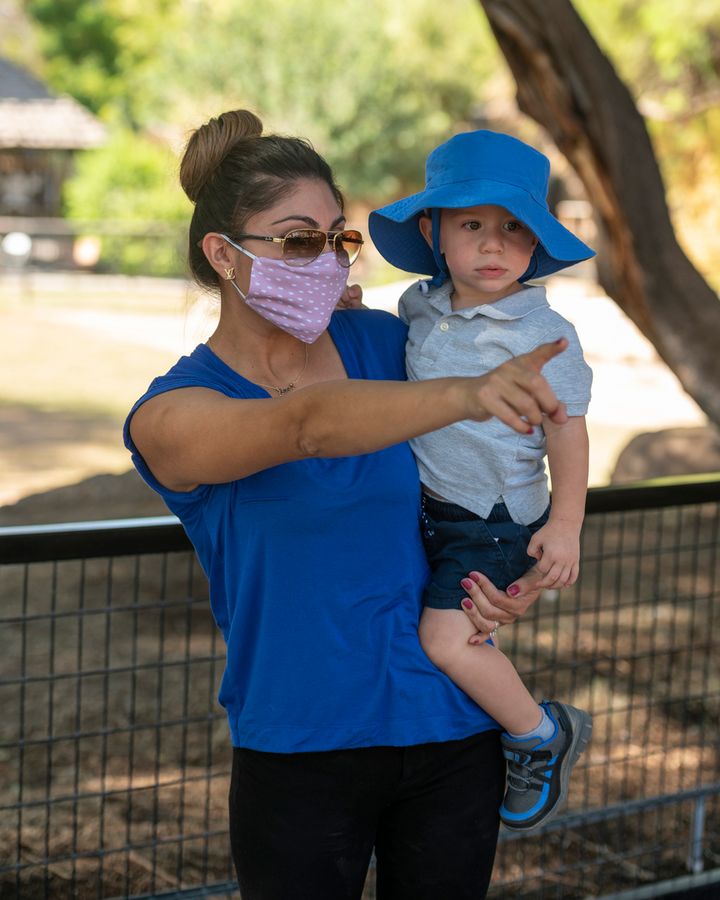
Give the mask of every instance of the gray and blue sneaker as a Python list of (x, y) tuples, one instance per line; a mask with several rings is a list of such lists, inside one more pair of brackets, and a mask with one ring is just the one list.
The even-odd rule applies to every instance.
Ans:
[(501, 736), (502, 751), (508, 762), (507, 790), (500, 810), (500, 821), (511, 831), (526, 831), (548, 821), (557, 811), (567, 796), (569, 778), (574, 766), (590, 739), (592, 731), (592, 718), (587, 712), (557, 701), (543, 701), (540, 705), (555, 724), (555, 731), (552, 737), (544, 741), (538, 737), (518, 741), (505, 732)]

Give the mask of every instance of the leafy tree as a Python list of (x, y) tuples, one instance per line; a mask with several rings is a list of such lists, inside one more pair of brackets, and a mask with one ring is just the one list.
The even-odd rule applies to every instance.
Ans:
[(39, 43), (45, 59), (44, 76), (57, 91), (70, 94), (96, 113), (136, 128), (143, 124), (144, 102), (141, 86), (150, 75), (160, 77), (155, 65), (157, 44), (172, 31), (177, 4), (170, 0), (26, 0), (25, 9), (39, 27)]
[(601, 4), (588, 0), (577, 0), (577, 7), (594, 35), (630, 88), (646, 121), (667, 187), (667, 198), (678, 236), (700, 269), (716, 288), (720, 287), (720, 247), (715, 237), (720, 231), (720, 7), (715, 0), (696, 0), (692, 4), (679, 3), (675, 0), (606, 0)]
[(374, 203), (419, 184), (428, 150), (470, 122), (484, 86), (499, 58), (488, 31), (470, 0), (445, 0), (441, 16), (433, 0), (409, 0), (399, 5), (378, 0), (316, 0), (311, 4), (264, 0), (261, 15), (256, 4), (243, 0), (196, 0), (183, 6), (184, 23), (179, 33), (163, 45), (165, 71), (173, 73), (168, 99), (178, 119), (190, 127), (227, 107), (247, 106), (258, 111), (269, 129), (306, 135), (331, 159), (341, 182), (349, 193)]
[[(69, 91), (116, 126), (163, 135), (179, 150), (182, 134), (220, 110), (244, 105), (258, 111), (268, 129), (307, 136), (330, 158), (348, 196), (373, 204), (420, 185), (426, 153), (459, 128), (470, 126), (483, 89), (500, 57), (472, 0), (447, 0), (440, 16), (433, 0), (413, 0), (393, 5), (380, 0), (316, 0), (311, 4), (291, 4), (284, 0), (264, 0), (261, 13), (251, 0), (103, 0), (28, 0), (27, 10), (39, 25), (48, 62), (46, 75), (56, 89)], [(146, 208), (144, 218), (154, 218), (154, 210)], [(88, 177), (81, 167), (75, 180)], [(116, 194), (121, 187), (113, 183), (107, 186)], [(134, 196), (140, 203), (145, 195), (141, 190)]]
[[(420, 187), (426, 153), (455, 131), (475, 125), (481, 102), (507, 90), (501, 56), (475, 0), (407, 0), (392, 5), (385, 0), (315, 0), (311, 3), (264, 0), (261, 8), (250, 0), (24, 0), (24, 14), (31, 16), (46, 60), (43, 74), (56, 90), (72, 93), (116, 128), (161, 137), (178, 151), (185, 132), (210, 116), (230, 107), (247, 106), (258, 111), (269, 129), (306, 135), (331, 159), (347, 195), (373, 205)], [(680, 236), (708, 278), (720, 269), (720, 248), (708, 238), (720, 231), (720, 104), (720, 11), (715, 0), (696, 0), (690, 5), (670, 0), (577, 0), (578, 6), (632, 88), (641, 110), (645, 113), (669, 189), (669, 205)], [(156, 218), (156, 206), (149, 193), (140, 191), (128, 203), (141, 218)], [(529, 15), (543, 15), (542, 7), (533, 0)], [(111, 184), (113, 194), (127, 188)]]
[[(100, 265), (119, 269), (128, 274), (179, 275), (184, 271), (184, 245), (191, 206), (177, 184), (177, 159), (167, 147), (125, 130), (118, 130), (104, 147), (86, 153), (79, 157), (77, 175), (66, 185), (65, 200), (69, 217), (80, 222), (106, 223)], [(146, 232), (143, 237), (132, 237), (139, 232)]]
[(177, 182), (177, 158), (164, 144), (119, 129), (105, 146), (82, 155), (77, 162), (77, 178), (68, 185), (65, 198), (68, 212), (73, 218), (119, 221), (132, 221), (147, 215), (148, 210), (154, 211), (154, 218), (167, 221), (187, 222), (191, 205), (182, 192), (169, 189)]
[(40, 44), (47, 60), (44, 75), (56, 90), (68, 92), (109, 121), (141, 130), (163, 128), (178, 122), (189, 128), (222, 109), (243, 105), (256, 109), (270, 129), (308, 135), (332, 160), (346, 191), (374, 203), (418, 184), (427, 151), (459, 128), (470, 123), (483, 88), (499, 58), (488, 31), (471, 0), (446, 0), (440, 16), (434, 0), (409, 0), (399, 5), (381, 0), (314, 0), (313, 4), (265, 0), (261, 8), (248, 0), (26, 0), (26, 11), (40, 27)]

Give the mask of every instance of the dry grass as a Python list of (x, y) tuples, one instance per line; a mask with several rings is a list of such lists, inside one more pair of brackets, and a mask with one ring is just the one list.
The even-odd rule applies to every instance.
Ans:
[(145, 389), (153, 377), (171, 366), (183, 350), (148, 342), (124, 340), (121, 333), (91, 327), (92, 317), (111, 312), (121, 322), (142, 314), (156, 335), (181, 319), (188, 299), (180, 288), (163, 294), (161, 281), (156, 289), (139, 290), (130, 280), (121, 283), (128, 293), (103, 292), (102, 281), (43, 281), (42, 290), (25, 298), (5, 279), (0, 281), (0, 331), (4, 339), (0, 366), (0, 504), (11, 503), (28, 494), (72, 483), (100, 472), (119, 473), (131, 466), (120, 436), (120, 428), (130, 406)]

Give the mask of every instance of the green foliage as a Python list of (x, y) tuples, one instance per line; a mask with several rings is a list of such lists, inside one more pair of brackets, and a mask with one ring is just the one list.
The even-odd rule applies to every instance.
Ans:
[(45, 75), (56, 90), (68, 92), (105, 118), (140, 130), (157, 122), (180, 122), (190, 128), (223, 109), (244, 106), (256, 109), (271, 130), (308, 135), (330, 158), (347, 193), (375, 202), (421, 183), (424, 158), (432, 147), (469, 123), (482, 96), (482, 89), (498, 60), (499, 55), (475, 0), (446, 0), (440, 15), (435, 0), (406, 0), (401, 4), (389, 4), (384, 0), (315, 0), (311, 3), (264, 0), (261, 8), (252, 0), (27, 0), (26, 10), (41, 27), (41, 42), (47, 61)]
[(675, 0), (606, 0), (601, 4), (588, 0), (576, 0), (576, 5), (599, 44), (603, 47), (636, 98), (640, 110), (645, 116), (668, 191), (668, 199), (678, 235), (700, 270), (716, 285), (720, 254), (716, 236), (720, 228), (720, 22), (720, 7), (715, 0), (695, 0), (691, 4)]
[[(315, 0), (308, 2), (237, 0), (26, 0), (20, 7), (36, 39), (28, 53), (36, 61), (38, 45), (45, 59), (43, 74), (55, 90), (70, 93), (124, 134), (122, 156), (132, 162), (124, 176), (107, 170), (103, 176), (114, 197), (105, 199), (106, 215), (115, 215), (114, 205), (140, 218), (175, 221), (178, 192), (165, 170), (160, 191), (151, 189), (141, 159), (149, 154), (147, 142), (126, 132), (166, 134), (179, 146), (181, 135), (226, 108), (248, 107), (258, 112), (269, 130), (305, 135), (329, 158), (348, 197), (372, 205), (419, 188), (428, 151), (456, 131), (475, 125), (479, 109), (499, 83), (494, 74), (506, 71), (477, 0), (407, 0), (397, 4), (382, 0)], [(602, 0), (574, 0), (577, 8), (632, 90), (648, 122), (681, 232), (694, 242), (693, 226), (710, 235), (720, 229), (720, 108), (720, 7), (716, 0)], [(100, 162), (81, 165), (68, 193), (69, 207), (84, 218), (96, 207)], [(106, 158), (120, 149), (117, 138)], [(137, 157), (129, 148), (137, 140)]]
[(268, 129), (306, 135), (330, 158), (342, 185), (350, 195), (376, 202), (422, 182), (424, 157), (435, 145), (470, 122), (498, 55), (481, 14), (473, 0), (445, 0), (441, 16), (432, 0), (409, 0), (401, 4), (389, 4), (383, 0), (346, 0), (341, 5), (331, 0), (289, 4), (284, 0), (264, 0), (261, 11), (249, 0), (198, 0), (185, 6), (186, 24), (172, 42), (164, 44), (166, 70), (174, 73), (172, 97), (179, 119), (193, 126), (223, 109), (245, 106), (258, 111)]
[(381, 0), (316, 0), (312, 4), (265, 0), (261, 11), (252, 0), (67, 0), (28, 0), (27, 10), (41, 27), (49, 77), (55, 89), (68, 91), (123, 131), (108, 148), (83, 159), (67, 191), (68, 210), (72, 216), (174, 220), (174, 214), (162, 205), (176, 195), (164, 176), (160, 190), (152, 190), (147, 144), (125, 129), (179, 135), (179, 124), (185, 133), (226, 108), (247, 107), (257, 110), (269, 130), (308, 136), (329, 159), (348, 198), (375, 204), (422, 185), (426, 153), (457, 130), (470, 126), (487, 82), (500, 57), (475, 0), (446, 0), (440, 16), (434, 0), (410, 0), (398, 5)]
[(668, 103), (668, 111), (688, 111), (696, 101), (698, 95), (720, 80), (720, 8), (715, 0), (696, 0), (691, 4), (670, 0), (606, 0), (601, 4), (588, 0), (576, 0), (575, 4), (594, 36), (607, 50), (618, 70), (640, 98), (649, 94), (657, 103)]
[(155, 67), (155, 49), (160, 39), (172, 25), (173, 10), (178, 6), (170, 0), (25, 0), (25, 10), (40, 27), (40, 45), (46, 61), (44, 76), (57, 92), (70, 94), (96, 113), (135, 126), (141, 125), (145, 109), (141, 87), (148, 77), (159, 75)]
[[(69, 218), (85, 222), (89, 220), (107, 223), (111, 232), (103, 236), (100, 265), (130, 274), (177, 275), (184, 269), (182, 254), (191, 207), (177, 183), (177, 161), (168, 148), (125, 130), (118, 130), (104, 147), (79, 156), (76, 175), (66, 184), (64, 200)], [(135, 238), (131, 235), (144, 233), (151, 235)]]
[(73, 218), (106, 219), (112, 221), (135, 221), (147, 218), (179, 222), (187, 221), (190, 205), (177, 185), (177, 161), (174, 155), (163, 145), (125, 130), (117, 130), (104, 147), (83, 154), (78, 159), (76, 177), (67, 184), (65, 199), (68, 214)]

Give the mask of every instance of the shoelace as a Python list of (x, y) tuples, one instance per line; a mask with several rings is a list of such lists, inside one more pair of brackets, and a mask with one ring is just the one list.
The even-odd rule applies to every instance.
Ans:
[(512, 757), (508, 756), (509, 761), (508, 784), (514, 790), (521, 792), (527, 791), (535, 787), (540, 787), (544, 784), (551, 780), (546, 773), (545, 768), (552, 755), (548, 750), (529, 753), (521, 751), (513, 751)]

